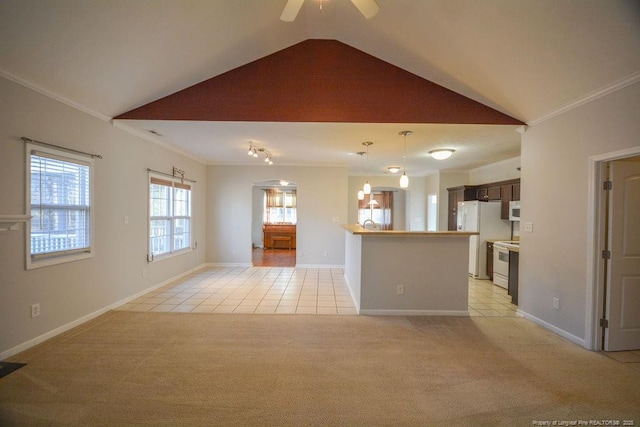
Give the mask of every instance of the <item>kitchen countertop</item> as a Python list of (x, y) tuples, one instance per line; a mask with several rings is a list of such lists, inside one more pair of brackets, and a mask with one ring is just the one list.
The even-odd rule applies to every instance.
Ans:
[[(494, 246), (496, 242), (505, 243), (504, 245), (509, 251), (514, 252), (519, 252), (519, 245), (519, 240), (512, 240), (512, 241), (506, 240), (493, 240)], [(518, 242), (518, 244), (514, 245), (515, 244), (508, 244), (513, 241)]]
[(355, 235), (398, 236), (422, 236), (427, 237), (434, 236), (449, 236), (453, 237), (458, 236), (464, 236), (479, 235), (479, 232), (449, 231), (418, 231), (396, 230), (387, 230), (367, 229), (358, 224), (342, 224), (343, 228), (349, 232)]

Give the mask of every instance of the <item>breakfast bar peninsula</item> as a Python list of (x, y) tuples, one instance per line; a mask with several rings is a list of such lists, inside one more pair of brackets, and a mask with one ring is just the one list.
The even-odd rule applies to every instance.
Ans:
[(470, 236), (479, 234), (475, 232), (465, 232), (447, 231), (440, 232), (385, 230), (368, 229), (357, 225), (343, 225), (346, 231), (345, 246), (345, 277), (354, 302), (359, 313), (369, 315), (433, 315), (468, 316), (468, 276)]

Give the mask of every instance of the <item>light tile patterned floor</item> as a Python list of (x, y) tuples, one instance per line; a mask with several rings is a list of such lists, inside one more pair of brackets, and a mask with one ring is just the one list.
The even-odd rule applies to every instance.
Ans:
[(343, 269), (324, 269), (273, 267), (214, 267), (197, 271), (177, 281), (150, 292), (139, 298), (120, 307), (119, 310), (140, 311), (222, 313), (311, 314), (357, 314), (345, 282)]
[[(357, 314), (345, 281), (343, 269), (268, 267), (212, 267), (195, 272), (181, 279), (150, 292), (133, 301), (117, 308), (124, 311), (224, 313), (353, 315)], [(471, 316), (516, 316), (516, 306), (510, 303), (510, 298), (505, 290), (494, 285), (490, 281), (469, 279), (469, 310)]]
[(519, 316), (516, 312), (517, 306), (511, 303), (511, 298), (506, 289), (500, 287), (487, 280), (480, 280), (469, 278), (469, 299), (468, 303), (470, 316), (502, 316), (515, 317)]

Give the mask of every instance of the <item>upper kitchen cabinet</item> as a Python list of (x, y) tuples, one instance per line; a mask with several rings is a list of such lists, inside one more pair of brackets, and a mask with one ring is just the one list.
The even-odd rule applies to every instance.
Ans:
[(518, 179), (518, 182), (513, 184), (512, 191), (512, 200), (517, 201), (521, 200), (520, 199), (520, 183)]
[(482, 185), (477, 187), (476, 194), (477, 196), (477, 200), (486, 201), (496, 201), (501, 200), (501, 187), (498, 185)]
[(490, 201), (501, 201), (501, 219), (509, 220), (509, 202), (513, 200), (520, 200), (520, 178), (515, 179), (478, 185), (466, 185), (448, 188), (449, 195), (448, 206), (448, 231), (455, 231), (457, 227), (457, 212), (458, 202), (471, 200)]
[(502, 182), (500, 187), (501, 191), (501, 218), (509, 220), (509, 202), (513, 200), (520, 200), (520, 178), (515, 180)]

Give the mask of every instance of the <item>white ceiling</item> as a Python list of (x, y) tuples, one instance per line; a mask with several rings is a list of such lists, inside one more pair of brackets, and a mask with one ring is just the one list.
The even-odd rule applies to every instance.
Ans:
[[(349, 0), (324, 0), (321, 12), (319, 0), (306, 0), (294, 23), (285, 23), (278, 19), (287, 0), (1, 0), (0, 13), (0, 74), (28, 85), (107, 119), (307, 39), (336, 39), (530, 124), (593, 94), (628, 80), (637, 81), (640, 74), (640, 3), (636, 0), (376, 0), (381, 11), (370, 20), (365, 19)], [(407, 140), (407, 173), (421, 176), (439, 168), (463, 170), (519, 155), (519, 135), (513, 126), (469, 126), (366, 124), (173, 122), (128, 121), (115, 124), (166, 144), (208, 164), (256, 164), (246, 153), (250, 139), (272, 152), (276, 165), (350, 165), (354, 173), (360, 172), (361, 141), (371, 140), (369, 171), (381, 174), (390, 164), (402, 164), (402, 139), (397, 132), (407, 129), (415, 131)], [(457, 149), (452, 159), (437, 163), (425, 153), (441, 145)], [(152, 136), (148, 130), (159, 132), (163, 137)]]

